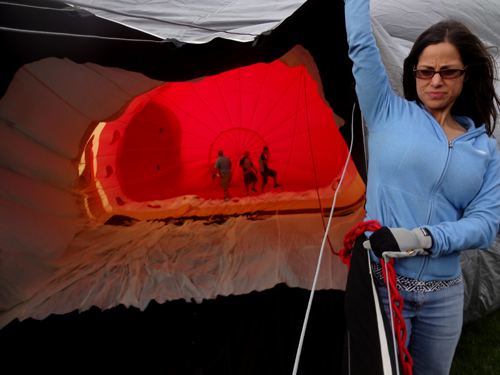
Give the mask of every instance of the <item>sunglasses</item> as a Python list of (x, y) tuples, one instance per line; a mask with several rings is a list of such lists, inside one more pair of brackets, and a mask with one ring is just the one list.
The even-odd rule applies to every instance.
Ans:
[(419, 70), (413, 69), (413, 76), (418, 79), (432, 79), (435, 74), (438, 73), (442, 79), (452, 79), (457, 78), (461, 76), (466, 72), (467, 66), (462, 69), (447, 69), (438, 71), (428, 70), (427, 69)]

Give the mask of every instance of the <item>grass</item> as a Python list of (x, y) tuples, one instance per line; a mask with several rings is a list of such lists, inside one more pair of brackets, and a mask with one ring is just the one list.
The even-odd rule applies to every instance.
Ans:
[(464, 326), (460, 340), (456, 350), (451, 370), (450, 375), (496, 375), (500, 374), (500, 309), (477, 321), (471, 323)]

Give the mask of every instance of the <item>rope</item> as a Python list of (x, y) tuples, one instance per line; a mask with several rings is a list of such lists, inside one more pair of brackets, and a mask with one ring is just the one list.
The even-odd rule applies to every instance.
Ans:
[[(223, 33), (231, 35), (250, 36), (254, 38), (259, 35), (254, 34), (235, 32), (223, 30), (216, 29), (200, 26), (176, 22), (153, 17), (126, 12), (122, 12), (116, 10), (98, 6), (91, 4), (83, 3), (76, 1), (72, 1), (68, 4), (75, 6), (85, 9), (86, 8), (97, 10), (113, 14), (134, 18), (138, 19), (154, 21), (155, 22), (179, 26), (198, 29), (213, 32)], [(50, 0), (50, 1), (66, 5), (67, 2), (63, 0)], [(24, 6), (35, 8), (36, 7), (29, 5)], [(47, 9), (52, 10), (55, 8), (44, 8)], [(41, 8), (39, 5), (37, 8)], [(2, 4), (6, 3), (0, 2)], [(8, 3), (6, 4), (13, 5)]]
[[(339, 186), (334, 195), (334, 197), (327, 226), (323, 240), (320, 252), (316, 271), (306, 312), (305, 318), (303, 324), (295, 361), (293, 371), (293, 375), (297, 374), (299, 362), (307, 325), (308, 320), (311, 308), (320, 268), (325, 245), (326, 241), (328, 237), (327, 235), (329, 231), (331, 223), (335, 205), (338, 193), (342, 184), (351, 154), (353, 140), (352, 136), (348, 156), (346, 162), (339, 184)], [(351, 131), (352, 133), (353, 122), (351, 122)], [(353, 114), (355, 108), (353, 106)]]
[(343, 243), (344, 246), (341, 250), (339, 254), (342, 262), (350, 266), (350, 260), (355, 240), (362, 234), (366, 231), (374, 231), (381, 228), (380, 224), (375, 220), (370, 220), (358, 224), (349, 231), (345, 236)]
[[(398, 348), (400, 362), (405, 375), (412, 375), (412, 369), (413, 361), (409, 352), (405, 345), (407, 335), (406, 324), (402, 314), (404, 302), (396, 286), (396, 274), (394, 268), (394, 257), (387, 263), (381, 257), (382, 270), (385, 281), (389, 292), (391, 312), (391, 319), (393, 323), (394, 333)], [(346, 235), (343, 242), (344, 247), (340, 252), (340, 257), (342, 262), (350, 266), (350, 260), (355, 240), (366, 231), (374, 231), (382, 227), (375, 219), (357, 224)]]
[(387, 288), (390, 289), (390, 303), (392, 307), (392, 313), (394, 330), (399, 352), (400, 363), (403, 368), (403, 372), (407, 375), (412, 375), (412, 369), (413, 361), (409, 352), (405, 345), (407, 335), (406, 324), (402, 314), (404, 302), (396, 287), (396, 274), (393, 266), (394, 262), (394, 258), (392, 258), (388, 264), (381, 258), (383, 276), (386, 283)]
[[(324, 217), (324, 212), (322, 202), (319, 191), (319, 186), (316, 169), (311, 136), (310, 124), (308, 115), (307, 96), (306, 84), (305, 69), (306, 68), (302, 67), (302, 78), (304, 82), (304, 89), (305, 109), (307, 126), (308, 132), (308, 136), (313, 169), (315, 181), (316, 191), (318, 202), (320, 207), (320, 211), (321, 219), (326, 235), (331, 252), (336, 255), (340, 255), (334, 249), (328, 236), (328, 232), (326, 228)], [(346, 166), (344, 172), (347, 167), (349, 159), (349, 157), (346, 161)], [(335, 203), (334, 201), (332, 204), (332, 211), (333, 211)], [(336, 190), (339, 191), (340, 188), (340, 183)]]

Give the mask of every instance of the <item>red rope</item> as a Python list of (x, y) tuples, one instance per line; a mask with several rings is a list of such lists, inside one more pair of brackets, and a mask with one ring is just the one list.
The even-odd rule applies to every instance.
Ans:
[[(410, 354), (405, 346), (407, 334), (406, 325), (402, 313), (404, 302), (396, 287), (396, 274), (394, 268), (394, 258), (387, 265), (387, 275), (385, 268), (385, 261), (381, 258), (382, 267), (384, 279), (390, 291), (393, 314), (394, 329), (397, 343), (399, 350), (399, 357), (403, 370), (406, 375), (412, 375), (412, 369), (413, 361)], [(347, 233), (343, 242), (344, 247), (340, 252), (341, 261), (350, 267), (350, 260), (355, 240), (366, 231), (374, 231), (381, 228), (380, 224), (375, 220), (363, 222), (358, 224)]]
[(394, 259), (393, 257), (387, 265), (387, 275), (385, 268), (385, 263), (383, 259), (381, 259), (382, 269), (385, 282), (390, 290), (391, 300), (390, 302), (392, 306), (394, 330), (399, 350), (399, 355), (401, 364), (406, 375), (412, 375), (412, 370), (413, 360), (408, 350), (405, 345), (407, 335), (406, 324), (402, 314), (404, 302), (396, 287), (396, 274), (393, 265)]
[(355, 240), (362, 234), (366, 231), (374, 231), (381, 228), (380, 224), (375, 220), (370, 220), (358, 224), (349, 231), (346, 235), (343, 242), (344, 247), (340, 252), (340, 257), (342, 262), (350, 266), (350, 259)]

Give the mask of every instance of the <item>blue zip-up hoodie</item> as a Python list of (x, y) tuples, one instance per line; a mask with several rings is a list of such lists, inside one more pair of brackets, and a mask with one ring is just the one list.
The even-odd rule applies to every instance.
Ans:
[[(395, 260), (395, 269), (397, 274), (424, 281), (454, 279), (461, 274), (459, 260), (460, 250), (490, 247), (498, 232), (500, 219), (500, 166), (496, 140), (488, 138), (484, 125), (476, 129), (471, 118), (454, 116), (455, 120), (468, 131), (449, 142), (441, 126), (424, 107), (399, 97), (392, 91), (371, 30), (369, 7), (369, 0), (345, 0), (346, 27), (349, 45), (349, 55), (353, 62), (353, 71), (359, 103), (369, 129), (369, 160), (366, 207), (367, 215), (366, 220), (376, 220), (384, 227), (413, 229), (417, 227), (427, 227), (433, 236), (432, 255)], [(372, 253), (372, 259), (379, 260)]]

